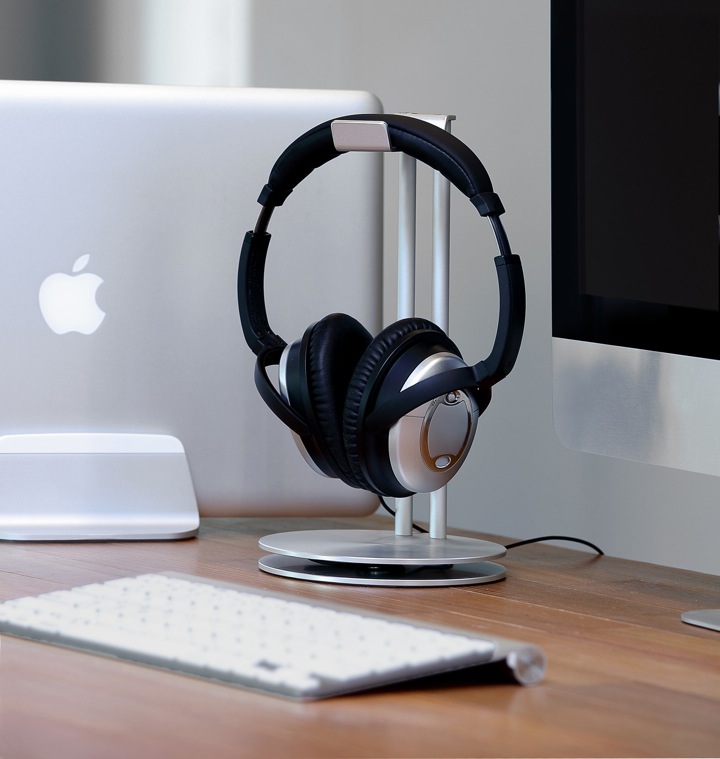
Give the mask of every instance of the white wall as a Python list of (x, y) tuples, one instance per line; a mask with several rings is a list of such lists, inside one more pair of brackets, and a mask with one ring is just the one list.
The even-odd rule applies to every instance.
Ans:
[[(483, 417), (470, 459), (448, 490), (450, 525), (521, 537), (557, 532), (592, 539), (614, 555), (720, 573), (720, 479), (571, 451), (561, 446), (554, 433), (552, 417), (551, 314), (549, 2), (542, 0), (369, 0), (354, 3), (332, 0), (256, 0), (252, 12), (250, 83), (256, 86), (367, 88), (379, 95), (387, 110), (457, 114), (453, 131), (480, 154), (508, 211), (504, 219), (513, 249), (523, 260), (527, 280), (528, 320), (521, 354), (514, 373), (496, 388), (494, 401)], [(489, 346), (496, 320), (492, 239), (462, 196), (453, 197), (451, 332), (468, 359), (479, 360)], [(389, 259), (392, 253), (395, 173), (389, 161), (387, 189)], [(387, 266), (385, 294), (386, 322), (394, 318), (394, 270)], [(421, 224), (421, 238), (429, 238), (427, 224)]]

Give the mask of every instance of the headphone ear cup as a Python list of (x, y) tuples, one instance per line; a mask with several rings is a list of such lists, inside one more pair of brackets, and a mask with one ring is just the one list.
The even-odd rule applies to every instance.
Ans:
[[(403, 351), (395, 356), (410, 336), (423, 332), (423, 344), (429, 347), (423, 354), (424, 358), (436, 348), (430, 347), (440, 344), (443, 348), (459, 355), (457, 347), (438, 326), (427, 320), (419, 318), (408, 318), (397, 322), (387, 327), (371, 342), (360, 360), (348, 384), (343, 417), (344, 445), (347, 461), (354, 477), (361, 487), (381, 495), (404, 497), (412, 494), (395, 477), (387, 454), (382, 461), (375, 460), (371, 462), (364, 456), (360, 442), (360, 429), (363, 416), (363, 408), (368, 398), (382, 380), (377, 375), (387, 376), (392, 366), (384, 367), (389, 359), (394, 367)], [(407, 377), (412, 372), (411, 368), (406, 373)]]
[(287, 360), (284, 380), (287, 390), (287, 400), (304, 418), (311, 432), (310, 438), (302, 440), (301, 452), (325, 475), (338, 478), (349, 485), (360, 488), (348, 463), (343, 444), (343, 417), (347, 386), (361, 357), (372, 340), (371, 334), (354, 318), (345, 314), (330, 314), (307, 329), (302, 339), (291, 347), (292, 359)]

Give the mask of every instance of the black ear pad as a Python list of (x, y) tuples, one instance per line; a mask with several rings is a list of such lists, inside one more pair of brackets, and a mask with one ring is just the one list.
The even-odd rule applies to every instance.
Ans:
[(347, 484), (359, 487), (347, 459), (343, 443), (343, 421), (347, 387), (359, 361), (372, 341), (372, 336), (356, 319), (345, 314), (331, 314), (308, 329), (303, 340), (304, 354), (305, 379), (310, 409), (307, 419), (315, 435), (319, 449), (335, 474)]
[[(418, 345), (415, 336), (419, 336), (428, 347), (425, 356), (432, 352), (431, 346), (439, 345), (459, 355), (456, 346), (438, 326), (427, 320), (419, 318), (409, 318), (398, 321), (386, 328), (370, 343), (358, 364), (348, 384), (343, 417), (343, 438), (346, 457), (353, 475), (360, 487), (380, 494), (393, 495), (384, 488), (372, 482), (364, 470), (361, 461), (363, 457), (360, 449), (359, 432), (360, 424), (363, 414), (362, 410), (372, 385), (380, 381), (379, 375), (386, 376), (392, 367), (384, 364), (396, 365), (406, 342), (408, 348)], [(406, 372), (405, 379), (409, 376), (411, 369)], [(414, 366), (419, 362), (413, 361)]]

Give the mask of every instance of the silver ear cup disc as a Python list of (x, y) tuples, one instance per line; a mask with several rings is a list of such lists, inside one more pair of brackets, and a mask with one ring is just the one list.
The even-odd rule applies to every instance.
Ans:
[[(476, 429), (480, 411), (474, 397), (460, 389), (433, 400), (415, 409), (401, 419), (390, 429), (388, 439), (388, 452), (394, 475), (403, 486), (414, 492), (432, 492), (444, 486), (457, 472), (468, 454)], [(404, 384), (403, 390), (437, 374), (464, 367), (465, 363), (457, 356), (448, 352), (440, 352), (428, 357), (415, 368)]]

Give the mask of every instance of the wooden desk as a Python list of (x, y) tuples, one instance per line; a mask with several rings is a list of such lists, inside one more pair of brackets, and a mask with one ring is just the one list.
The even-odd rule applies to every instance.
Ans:
[[(149, 668), (7, 637), (0, 640), (0, 755), (3, 759), (40, 758), (246, 757), (720, 756), (720, 634), (681, 623), (682, 610), (720, 606), (720, 578), (541, 545), (513, 549), (505, 560), (509, 578), (493, 585), (442, 589), (386, 589), (324, 585), (283, 579), (257, 571), (258, 537), (289, 529), (359, 526), (357, 520), (205, 520), (198, 539), (174, 543), (4, 544), (0, 547), (0, 597), (4, 599), (152, 570), (184, 571), (489, 632), (538, 643), (550, 660), (546, 680), (538, 686), (466, 683), (460, 677), (436, 686), (415, 686), (300, 704)], [(378, 527), (373, 518), (360, 526)]]

